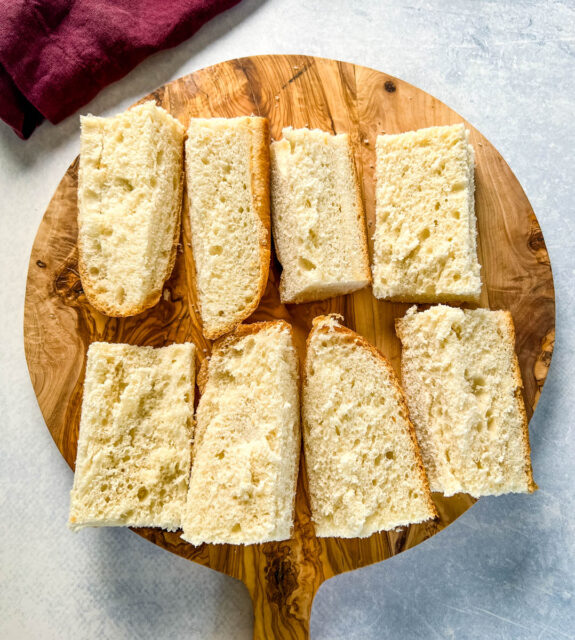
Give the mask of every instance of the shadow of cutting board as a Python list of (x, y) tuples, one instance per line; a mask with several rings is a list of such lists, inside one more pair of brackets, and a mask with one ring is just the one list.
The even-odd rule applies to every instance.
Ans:
[[(78, 159), (64, 176), (43, 218), (32, 251), (27, 283), (24, 324), (25, 350), (32, 381), (45, 421), (61, 453), (72, 468), (75, 460), (87, 345), (96, 340), (158, 346), (192, 339), (199, 348), (200, 361), (210, 353), (210, 344), (202, 336), (195, 295), (188, 215), (184, 204), (182, 241), (173, 275), (167, 283), (161, 303), (141, 315), (124, 319), (108, 318), (92, 309), (85, 298), (77, 270), (76, 198)], [(374, 228), (374, 142), (380, 132), (394, 133), (430, 126), (462, 122), (463, 118), (430, 95), (395, 78), (367, 68), (331, 60), (300, 56), (260, 56), (233, 60), (204, 69), (163, 86), (146, 98), (154, 100), (187, 125), (190, 116), (233, 116), (254, 114), (269, 117), (272, 136), (280, 139), (283, 126), (320, 128), (334, 133), (349, 132), (363, 193), (370, 243)], [(376, 534), (366, 539), (316, 539), (310, 518), (305, 473), (300, 468), (293, 538), (288, 541), (249, 546), (204, 545), (197, 548), (181, 540), (178, 534), (149, 528), (135, 532), (169, 551), (244, 581), (254, 604), (254, 638), (307, 638), (312, 601), (320, 583), (337, 574), (374, 563), (417, 545), (446, 527), (475, 502), (471, 497), (433, 495), (439, 514), (438, 521)], [(467, 122), (476, 155), (476, 204), (479, 233), (479, 255), (484, 285), (480, 306), (509, 309), (514, 318), (528, 417), (532, 415), (547, 373), (553, 349), (555, 308), (551, 267), (539, 225), (522, 188), (496, 149)], [(393, 328), (395, 318), (403, 315), (409, 305), (377, 301), (369, 289), (325, 302), (285, 306), (280, 304), (277, 290), (280, 268), (273, 257), (269, 282), (260, 306), (248, 321), (284, 318), (293, 324), (300, 351), (314, 316), (331, 312), (343, 313), (347, 325), (376, 345), (399, 371), (400, 345)]]

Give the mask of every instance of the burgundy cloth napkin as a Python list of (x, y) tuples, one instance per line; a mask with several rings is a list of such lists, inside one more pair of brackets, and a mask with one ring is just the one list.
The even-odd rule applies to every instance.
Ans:
[(0, 0), (0, 117), (9, 124), (20, 137), (27, 138), (44, 119), (57, 123), (90, 101), (102, 88), (124, 76), (151, 53), (177, 45), (188, 38), (215, 15), (237, 4), (241, 0)]

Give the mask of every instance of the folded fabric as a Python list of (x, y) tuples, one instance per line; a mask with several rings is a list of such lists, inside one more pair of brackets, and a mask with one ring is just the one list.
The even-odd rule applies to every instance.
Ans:
[(0, 3), (0, 117), (9, 124), (20, 137), (27, 138), (44, 119), (57, 123), (90, 101), (102, 88), (124, 76), (151, 53), (177, 45), (188, 38), (215, 15), (237, 4), (240, 0), (104, 0), (13, 0)]

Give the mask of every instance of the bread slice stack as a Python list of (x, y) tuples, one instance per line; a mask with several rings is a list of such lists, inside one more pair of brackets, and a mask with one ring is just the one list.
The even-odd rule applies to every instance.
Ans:
[(382, 135), (376, 138), (376, 228), (374, 236), (373, 275), (373, 293), (377, 298), (409, 302), (477, 301), (481, 291), (480, 266), (477, 258), (476, 239), (476, 219), (474, 209), (474, 153), (464, 126), (460, 125), (435, 127), (394, 135)]
[(179, 528), (187, 494), (191, 455), (195, 349), (193, 344), (176, 344), (158, 349), (121, 344), (91, 343), (88, 351), (74, 483), (71, 495), (69, 526), (73, 531), (89, 526), (109, 526), (160, 527), (172, 531)]
[(111, 118), (89, 116), (81, 117), (81, 145), (78, 192), (78, 233), (79, 271), (84, 291), (91, 305), (108, 316), (128, 316), (140, 313), (158, 302), (163, 286), (173, 269), (179, 237), (183, 181), (183, 151), (184, 129), (178, 121), (152, 102), (147, 102)]
[(483, 309), (467, 310), (440, 305), (418, 313), (413, 306), (403, 318), (397, 321), (397, 332), (402, 342), (402, 379), (432, 491), (439, 491), (448, 496), (461, 492), (477, 497), (484, 495), (497, 495), (508, 492), (533, 492), (536, 488), (532, 474), (527, 419), (522, 396), (522, 381), (514, 349), (515, 335), (510, 312)]
[(197, 292), (204, 334), (208, 339), (214, 339), (230, 331), (255, 310), (266, 287), (270, 260), (269, 165), (269, 129), (267, 119), (258, 117), (239, 117), (235, 118), (192, 118), (187, 132), (186, 151), (186, 175)]
[(359, 335), (341, 325), (341, 316), (332, 315), (316, 317), (308, 340), (302, 404), (302, 418), (306, 466), (309, 484), (312, 518), (317, 536), (366, 537), (375, 532), (431, 519), (436, 515), (404, 397), (392, 367), (382, 354)]
[(298, 362), (290, 325), (282, 321), (239, 325), (235, 332), (215, 343), (212, 355), (203, 374), (207, 377), (196, 415), (197, 428), (193, 449), (193, 464), (186, 507), (183, 519), (183, 539), (197, 545), (204, 543), (252, 544), (289, 538), (292, 526), (300, 446), (298, 372)]
[(364, 287), (371, 282), (362, 201), (347, 134), (332, 135), (319, 130), (285, 128), (283, 132), (283, 139), (271, 144), (272, 180), (272, 214), (274, 241), (278, 258), (283, 268), (280, 281), (280, 296), (283, 303), (300, 303), (347, 294)]

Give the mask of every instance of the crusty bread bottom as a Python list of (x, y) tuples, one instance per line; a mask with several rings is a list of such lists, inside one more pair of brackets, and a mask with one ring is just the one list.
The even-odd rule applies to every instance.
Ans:
[(215, 339), (231, 331), (256, 309), (267, 284), (270, 256), (269, 153), (269, 124), (264, 117), (240, 117), (236, 118), (191, 118), (186, 144), (186, 170), (196, 287), (204, 334), (209, 339)]
[(298, 374), (298, 362), (290, 325), (282, 321), (239, 325), (234, 333), (216, 342), (207, 369), (205, 387), (197, 411), (197, 428), (193, 451), (194, 460), (183, 526), (182, 538), (196, 545), (204, 543), (252, 544), (289, 538), (293, 522), (293, 514), (300, 446)]
[(152, 526), (175, 530), (179, 528), (186, 497), (190, 470), (194, 379), (194, 345), (190, 343), (172, 345), (158, 349), (121, 344), (91, 343), (88, 353), (74, 485), (72, 490), (69, 526), (74, 530), (89, 526)]
[(146, 102), (112, 118), (82, 117), (82, 130), (78, 196), (78, 237), (79, 271), (83, 288), (91, 305), (106, 315), (123, 317), (137, 314), (158, 303), (164, 283), (172, 273), (179, 238), (183, 187), (183, 145), (184, 129), (179, 122), (152, 102)]
[(463, 491), (476, 497), (511, 492), (530, 492), (536, 489), (531, 468), (527, 418), (523, 401), (521, 376), (515, 352), (515, 335), (510, 312), (483, 309), (467, 310), (438, 305), (418, 314), (413, 306), (403, 318), (397, 321), (397, 331), (402, 343), (402, 379), (432, 490), (449, 496)]
[(425, 521), (436, 516), (406, 404), (393, 369), (381, 353), (360, 336), (341, 325), (337, 315), (316, 317), (308, 340), (303, 393), (302, 413), (306, 468), (308, 474), (312, 516), (317, 536), (366, 537), (377, 531), (394, 529), (399, 526)]

